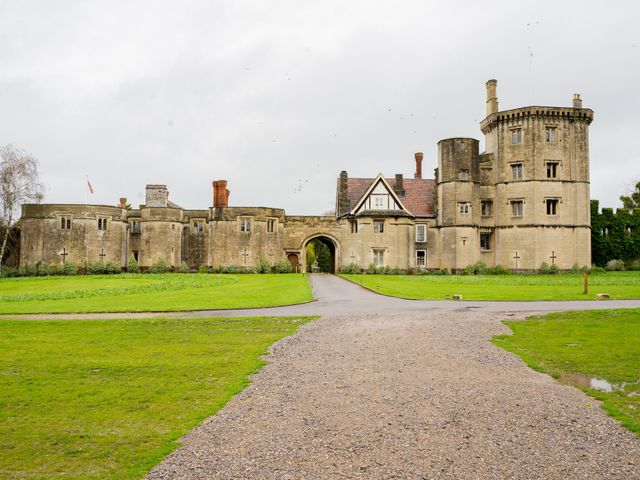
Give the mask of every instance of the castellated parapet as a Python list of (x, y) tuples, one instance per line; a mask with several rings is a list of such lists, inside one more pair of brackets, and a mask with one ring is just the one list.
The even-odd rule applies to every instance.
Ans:
[(594, 111), (583, 107), (579, 93), (573, 96), (571, 107), (531, 106), (499, 111), (496, 79), (486, 83), (487, 116), (479, 125), (485, 137), (483, 153), (478, 140), (471, 138), (450, 138), (439, 141), (435, 179), (423, 179), (423, 155), (420, 151), (405, 163), (414, 176), (395, 172), (387, 176), (350, 177), (346, 169), (340, 173), (336, 186), (336, 214), (331, 216), (289, 216), (279, 208), (231, 206), (227, 180), (212, 181), (213, 206), (202, 209), (185, 209), (170, 200), (168, 186), (161, 184), (146, 185), (145, 205), (128, 210), (124, 196), (116, 206), (86, 205), (23, 205), (21, 221), (20, 264), (71, 262), (80, 264), (103, 260), (126, 266), (131, 255), (145, 268), (161, 257), (175, 268), (183, 261), (195, 270), (199, 265), (252, 267), (262, 258), (273, 264), (286, 258), (299, 271), (306, 269), (306, 244), (317, 238), (331, 247), (333, 271), (348, 264), (406, 269), (446, 268), (457, 271), (482, 259), (488, 266), (500, 265), (516, 270), (535, 270), (543, 262), (556, 264), (562, 269), (591, 264), (589, 188), (589, 129)]

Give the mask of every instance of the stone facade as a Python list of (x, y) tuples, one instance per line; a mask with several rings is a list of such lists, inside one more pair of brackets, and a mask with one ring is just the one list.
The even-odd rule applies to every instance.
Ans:
[(535, 270), (542, 262), (555, 263), (562, 269), (591, 264), (590, 231), (588, 129), (594, 113), (584, 107), (578, 94), (569, 108), (532, 106), (499, 112), (495, 80), (487, 81), (487, 117), (479, 124), (485, 137), (485, 152), (480, 153), (478, 139), (452, 138), (438, 142), (438, 165), (434, 179), (422, 179), (422, 153), (416, 153), (414, 178), (395, 177), (350, 178), (344, 170), (337, 180), (335, 216), (290, 216), (278, 208), (228, 206), (230, 194), (225, 180), (213, 181), (213, 207), (189, 211), (170, 201), (166, 185), (147, 185), (145, 205), (129, 210), (123, 197), (119, 206), (46, 204), (22, 206), (19, 264), (110, 261), (126, 267), (129, 256), (135, 256), (143, 268), (160, 258), (177, 267), (184, 260), (193, 270), (201, 265), (253, 266), (264, 257), (273, 264), (284, 258), (304, 271), (306, 245), (317, 237), (330, 246), (335, 270), (352, 262), (365, 269), (371, 264), (407, 269), (446, 268), (456, 271), (482, 259), (489, 266), (501, 265), (510, 269)]

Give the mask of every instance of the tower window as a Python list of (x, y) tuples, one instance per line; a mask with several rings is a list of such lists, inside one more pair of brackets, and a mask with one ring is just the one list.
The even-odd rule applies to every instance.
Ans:
[(107, 229), (107, 218), (103, 217), (99, 217), (101, 218), (98, 218), (98, 230), (101, 231), (106, 231)]
[(65, 230), (70, 230), (71, 228), (71, 216), (63, 216), (61, 217), (60, 218), (60, 229)]
[(350, 227), (350, 233), (354, 234), (357, 233), (358, 233), (358, 224), (357, 220), (351, 220), (349, 221)]
[(426, 241), (426, 225), (424, 224), (420, 224), (416, 225), (416, 242), (418, 243), (422, 243)]
[(384, 221), (380, 220), (375, 220), (374, 219), (373, 224), (374, 233), (384, 233)]
[(465, 216), (469, 214), (470, 206), (470, 204), (466, 202), (464, 203), (459, 203), (459, 209), (460, 215), (461, 215)]
[(545, 139), (547, 143), (555, 143), (556, 139), (556, 127), (546, 127), (545, 130)]
[(523, 178), (523, 164), (519, 162), (520, 163), (515, 163), (511, 164), (512, 174), (512, 179), (515, 180), (519, 180)]
[(558, 199), (547, 199), (546, 202), (546, 207), (547, 215), (556, 215), (557, 213)]
[(133, 234), (137, 234), (141, 233), (141, 222), (139, 221), (132, 221), (131, 224), (131, 233)]
[(489, 251), (491, 250), (492, 238), (492, 233), (488, 232), (485, 232), (480, 234), (480, 250), (483, 251)]
[(557, 178), (558, 168), (559, 163), (550, 161), (546, 163), (546, 172), (547, 178)]
[(267, 222), (266, 225), (267, 233), (275, 233), (276, 225), (276, 219), (270, 218), (266, 220), (268, 221)]
[(240, 232), (244, 232), (249, 233), (251, 232), (251, 219), (249, 218), (240, 218), (239, 222), (239, 226)]
[(523, 132), (521, 128), (517, 128), (519, 129), (515, 129), (511, 130), (511, 143), (515, 145), (516, 144), (521, 144), (523, 139)]
[(522, 217), (523, 215), (523, 203), (525, 203), (521, 200), (514, 200), (509, 203), (511, 203), (512, 211), (512, 215), (515, 217)]
[(202, 221), (194, 221), (193, 226), (193, 233), (196, 234), (202, 234), (204, 231), (204, 222)]
[(458, 175), (458, 179), (462, 181), (465, 181), (469, 180), (469, 170), (467, 169), (460, 169)]
[(491, 217), (492, 213), (493, 201), (489, 200), (485, 200), (481, 201), (481, 215), (484, 217)]
[(416, 253), (416, 266), (419, 267), (425, 267), (426, 265), (426, 250), (417, 250)]

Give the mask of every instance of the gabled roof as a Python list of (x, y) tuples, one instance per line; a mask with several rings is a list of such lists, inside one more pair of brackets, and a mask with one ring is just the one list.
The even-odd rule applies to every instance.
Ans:
[[(403, 181), (403, 187), (405, 191), (405, 196), (401, 198), (401, 203), (407, 211), (415, 216), (426, 217), (434, 217), (434, 202), (435, 180), (431, 179), (417, 179), (405, 178)], [(347, 185), (347, 194), (351, 210), (364, 198), (367, 191), (372, 188), (375, 180), (374, 178), (348, 178)], [(395, 185), (395, 179), (393, 178), (386, 179), (387, 185)]]
[(400, 206), (402, 211), (406, 212), (406, 208), (404, 206), (396, 193), (383, 176), (381, 172), (370, 184), (356, 204), (352, 207), (350, 213), (355, 214), (361, 206), (377, 185), (381, 183), (388, 192), (393, 198), (398, 205)]

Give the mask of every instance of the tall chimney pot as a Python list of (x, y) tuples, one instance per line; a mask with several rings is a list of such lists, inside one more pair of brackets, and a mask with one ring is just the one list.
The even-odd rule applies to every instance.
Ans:
[(579, 93), (574, 93), (573, 100), (573, 108), (582, 108), (582, 100)]
[(227, 207), (228, 205), (229, 190), (227, 190), (227, 180), (216, 180), (212, 182), (213, 188), (213, 192), (214, 196), (213, 203), (214, 207)]
[(487, 117), (494, 113), (498, 112), (497, 84), (497, 80), (491, 79), (486, 82), (486, 91), (487, 95), (486, 106), (486, 111)]
[(423, 153), (421, 152), (416, 152), (414, 156), (415, 157), (416, 167), (415, 171), (414, 178), (419, 179), (423, 178), (422, 177), (422, 169)]
[(127, 198), (125, 197), (120, 197), (119, 202), (119, 206), (121, 209), (125, 209), (126, 207), (127, 202)]

